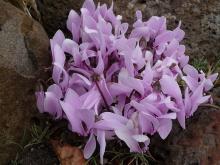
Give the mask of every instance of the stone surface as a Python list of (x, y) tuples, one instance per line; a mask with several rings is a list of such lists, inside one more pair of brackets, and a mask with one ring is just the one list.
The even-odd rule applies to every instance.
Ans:
[(27, 16), (20, 10), (8, 3), (0, 0), (0, 72), (0, 136), (0, 162), (3, 164), (17, 152), (15, 145), (7, 145), (13, 142), (19, 143), (20, 139), (23, 134), (25, 128), (29, 126), (29, 121), (36, 111), (36, 105), (34, 93), (37, 80), (40, 74), (41, 78), (46, 77), (44, 69), (47, 65), (49, 61), (49, 51), (48, 53), (49, 43), (48, 38), (41, 25)]
[(176, 127), (165, 141), (163, 141), (157, 137), (152, 138), (154, 145), (151, 147), (153, 155), (159, 160), (161, 165), (219, 165), (220, 163), (220, 130), (220, 111), (215, 109), (207, 108), (200, 108), (192, 118), (187, 121), (187, 125), (186, 130), (182, 130), (182, 129), (176, 126)]
[(73, 9), (79, 10), (83, 3), (83, 1), (79, 0), (40, 0), (36, 0), (41, 16), (41, 18), (43, 25), (49, 36), (51, 38), (58, 29), (62, 29), (63, 31), (67, 31), (65, 25), (66, 27), (66, 23), (65, 20), (67, 20), (67, 17), (70, 10)]
[[(203, 57), (210, 60), (216, 60), (216, 58), (220, 59), (220, 0), (134, 0), (130, 1), (126, 0), (114, 0), (115, 8), (116, 13), (123, 15), (123, 20), (130, 22), (133, 22), (135, 13), (137, 9), (141, 10), (145, 19), (148, 19), (151, 15), (156, 15), (160, 16), (165, 15), (168, 19), (169, 28), (173, 28), (177, 25), (179, 20), (183, 21), (182, 22), (182, 26), (186, 33), (185, 41), (184, 41), (187, 46), (187, 54), (197, 58), (197, 57), (201, 58)], [(41, 14), (43, 24), (50, 37), (59, 29), (66, 31), (65, 27), (66, 21), (67, 16), (70, 9), (79, 10), (84, 0), (68, 0), (64, 1), (60, 0), (37, 0), (38, 7)], [(94, 0), (97, 2), (106, 3), (111, 4), (112, 0)]]
[(3, 0), (3, 1), (11, 3), (13, 5), (21, 10), (27, 15), (33, 18), (38, 21), (41, 21), (40, 16), (40, 14), (37, 8), (36, 1), (34, 0)]

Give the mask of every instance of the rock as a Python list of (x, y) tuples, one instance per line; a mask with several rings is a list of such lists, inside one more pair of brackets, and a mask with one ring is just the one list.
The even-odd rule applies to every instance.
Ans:
[(200, 108), (192, 118), (187, 120), (187, 125), (186, 130), (182, 130), (182, 129), (176, 126), (176, 127), (165, 141), (163, 141), (157, 137), (152, 138), (154, 145), (151, 147), (153, 155), (162, 163), (159, 164), (172, 165), (209, 165), (207, 164), (216, 165), (220, 165), (220, 141), (219, 137), (220, 137), (220, 110), (208, 109)]
[[(214, 101), (217, 106), (220, 106), (220, 87), (216, 85), (216, 86), (213, 90), (212, 92), (213, 98)], [(219, 80), (220, 80), (220, 79), (219, 78)]]
[(64, 0), (66, 1), (60, 0), (36, 0), (41, 16), (41, 18), (43, 25), (49, 36), (50, 37), (52, 37), (58, 29), (62, 29), (60, 30), (67, 32), (66, 25), (67, 16), (68, 16), (70, 10), (72, 9), (79, 10), (83, 3), (83, 1), (79, 0)]
[[(168, 22), (169, 28), (174, 28), (178, 23), (180, 19), (182, 22), (182, 26), (186, 33), (186, 36), (184, 42), (187, 46), (186, 52), (189, 55), (196, 58), (202, 58), (214, 60), (219, 59), (220, 45), (220, 0), (213, 0), (207, 3), (207, 0), (187, 0), (183, 1), (179, 0), (135, 0), (131, 1), (123, 0), (118, 1), (114, 1), (114, 5), (116, 13), (123, 15), (123, 20), (130, 22), (130, 23), (134, 21), (135, 11), (139, 9), (143, 12), (143, 16), (146, 20), (151, 16), (156, 15), (160, 16), (164, 15), (168, 18)], [(68, 0), (64, 1), (60, 0), (37, 0), (38, 7), (42, 17), (42, 21), (44, 26), (50, 37), (59, 29), (66, 31), (65, 24), (66, 26), (66, 19), (70, 9), (75, 9), (73, 10), (79, 11), (82, 4), (83, 4), (84, 0)], [(96, 4), (98, 2), (111, 4), (112, 0), (95, 0)]]
[(48, 38), (41, 25), (27, 16), (20, 10), (8, 3), (0, 0), (0, 72), (0, 131), (0, 162), (3, 164), (17, 152), (14, 145), (8, 145), (11, 141), (19, 143), (19, 141), (24, 132), (24, 128), (29, 126), (29, 121), (36, 111), (36, 106), (35, 95), (34, 95), (36, 83), (39, 76), (46, 77), (44, 69), (49, 64), (49, 51), (48, 53), (49, 43)]
[(16, 7), (20, 9), (27, 15), (33, 18), (38, 21), (40, 21), (41, 20), (40, 15), (40, 14), (37, 8), (36, 1), (34, 0), (5, 0), (3, 1), (8, 2), (10, 3)]
[(138, 1), (136, 0), (131, 2), (125, 1), (120, 1), (116, 2), (115, 9), (118, 14), (121, 13), (126, 21), (134, 20), (134, 15), (136, 10), (141, 10), (145, 19), (147, 19), (153, 15), (164, 16), (168, 17), (168, 26), (171, 30), (177, 25), (180, 20), (182, 21), (182, 27), (186, 33), (184, 44), (186, 44), (186, 54), (190, 55), (193, 58), (202, 58), (212, 60), (220, 59), (219, 53), (220, 51), (220, 1), (218, 0), (214, 0), (208, 3), (204, 0), (187, 0), (183, 1), (179, 0), (158, 0)]

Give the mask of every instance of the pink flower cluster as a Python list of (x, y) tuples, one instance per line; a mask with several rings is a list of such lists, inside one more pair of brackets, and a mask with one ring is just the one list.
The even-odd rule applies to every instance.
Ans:
[(140, 10), (136, 12), (137, 21), (133, 24), (131, 33), (128, 34), (128, 23), (121, 23), (122, 16), (113, 14), (113, 5), (108, 9), (106, 4), (95, 6), (93, 0), (86, 0), (81, 10), (81, 15), (72, 10), (70, 11), (67, 22), (67, 28), (72, 34), (72, 38), (65, 38), (64, 34), (59, 29), (50, 41), (53, 61), (53, 71), (52, 76), (54, 84), (48, 87), (47, 91), (40, 91), (36, 92), (37, 100), (37, 105), (40, 112), (46, 112), (52, 115), (56, 119), (64, 118), (68, 120), (70, 130), (82, 136), (89, 136), (88, 141), (84, 148), (84, 155), (86, 159), (92, 155), (96, 148), (96, 140), (100, 148), (100, 158), (102, 164), (107, 141), (113, 139), (119, 139), (125, 142), (132, 152), (145, 152), (148, 148), (150, 141), (149, 136), (158, 133), (162, 139), (166, 139), (172, 128), (172, 120), (177, 119), (181, 126), (185, 129), (185, 119), (193, 115), (200, 104), (211, 101), (210, 95), (205, 95), (213, 86), (213, 82), (217, 79), (217, 74), (206, 76), (202, 71), (198, 71), (192, 66), (188, 64), (189, 57), (184, 54), (185, 50), (185, 46), (179, 43), (184, 37), (184, 31), (180, 29), (180, 23), (175, 30), (167, 30), (165, 17), (158, 17), (154, 16), (144, 23)]

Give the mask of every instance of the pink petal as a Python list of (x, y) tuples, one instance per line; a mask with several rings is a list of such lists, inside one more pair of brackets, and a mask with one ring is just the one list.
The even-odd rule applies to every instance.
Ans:
[(159, 109), (158, 109), (154, 106), (150, 104), (145, 102), (146, 103), (141, 104), (133, 100), (132, 100), (130, 104), (132, 105), (130, 106), (132, 106), (139, 111), (144, 113), (155, 114), (159, 116), (161, 115), (161, 113)]
[(185, 129), (185, 122), (186, 114), (184, 109), (180, 110), (182, 111), (177, 112), (177, 118), (182, 128)]
[(35, 93), (37, 101), (37, 107), (41, 114), (42, 113), (44, 112), (44, 105), (45, 93), (43, 91), (39, 91)]
[(164, 119), (176, 119), (176, 115), (177, 117), (176, 113), (167, 113), (169, 114), (162, 115), (157, 118)]
[(62, 49), (60, 48), (62, 47), (57, 44), (55, 44), (54, 51), (54, 55), (53, 53), (54, 58), (54, 62), (60, 64), (62, 66), (64, 66), (65, 60), (65, 58), (66, 60), (65, 55)]
[(107, 120), (105, 121), (112, 120), (116, 120), (116, 121), (124, 124), (128, 122), (128, 119), (120, 115), (115, 114), (111, 112), (105, 112), (101, 114), (102, 119)]
[(174, 98), (175, 98), (178, 103), (181, 103), (182, 99), (182, 96), (180, 88), (178, 84), (174, 78), (166, 75), (164, 75), (160, 81), (161, 88), (163, 92), (164, 93), (169, 95)]
[(98, 52), (98, 64), (96, 68), (94, 68), (94, 71), (98, 74), (102, 74), (104, 70), (104, 64), (103, 59), (101, 53), (102, 52)]
[(44, 107), (44, 111), (47, 112), (53, 116), (57, 118), (60, 118), (62, 115), (62, 110), (60, 105), (59, 100), (54, 93), (50, 92), (46, 92), (45, 94)]
[(71, 130), (74, 132), (78, 133), (82, 135), (84, 135), (84, 131), (83, 127), (81, 123), (81, 121), (78, 116), (79, 111), (78, 113), (77, 111), (79, 110), (77, 110), (72, 106), (71, 105), (71, 104), (61, 101), (60, 102), (60, 103), (64, 112), (65, 112), (67, 118), (70, 123), (71, 127)]
[(145, 142), (151, 140), (147, 137), (149, 136), (143, 135), (133, 135), (132, 137), (138, 142)]
[(218, 77), (218, 73), (214, 73), (216, 74), (209, 75), (207, 78), (211, 80), (213, 83)]
[(96, 7), (93, 1), (94, 0), (85, 0), (84, 4), (83, 4), (82, 8), (84, 8), (88, 9), (88, 12), (89, 10), (92, 14), (94, 12)]
[(144, 73), (143, 82), (145, 85), (151, 85), (153, 81), (153, 71), (151, 67), (149, 62), (148, 62), (145, 69)]
[(132, 90), (132, 89), (121, 84), (115, 83), (114, 83), (110, 85), (110, 89), (109, 90), (112, 96), (114, 97), (122, 94), (129, 95), (129, 94)]
[(55, 34), (52, 40), (57, 44), (60, 46), (61, 46), (65, 38), (65, 37), (62, 31), (60, 30), (58, 30)]
[(63, 51), (68, 53), (72, 55), (73, 51), (73, 49), (77, 49), (79, 47), (77, 43), (72, 40), (68, 39), (65, 39), (62, 44), (62, 47)]
[(100, 88), (106, 101), (107, 101), (107, 104), (110, 105), (113, 103), (113, 98), (106, 83), (105, 79), (104, 79), (99, 82)]
[(72, 26), (73, 22), (75, 24), (80, 24), (81, 20), (80, 21), (80, 17), (76, 11), (72, 10), (71, 10), (68, 16), (67, 23), (67, 27), (69, 31), (72, 31)]
[(86, 109), (80, 109), (79, 112), (80, 110), (79, 114), (79, 118), (86, 124), (87, 130), (84, 131), (88, 133), (89, 133), (91, 128), (93, 128), (93, 127), (95, 120), (95, 115), (94, 111), (89, 109), (90, 110)]
[(173, 32), (175, 33), (175, 37), (178, 41), (182, 41), (185, 35), (185, 32), (184, 31), (180, 29), (181, 23), (181, 22), (180, 20), (178, 27), (176, 29), (175, 28)]
[(160, 119), (160, 125), (158, 129), (157, 130), (161, 138), (164, 139), (168, 136), (172, 128), (172, 120), (168, 119)]
[(124, 69), (123, 68), (119, 74), (119, 83), (120, 83), (126, 86), (131, 88), (132, 89), (136, 90), (138, 92), (142, 95), (144, 94), (144, 88), (142, 82), (141, 84), (141, 80), (134, 78), (129, 76), (127, 71)]
[(115, 134), (116, 134), (118, 138), (125, 142), (128, 147), (130, 148), (130, 152), (140, 152), (141, 150), (137, 142), (132, 138), (132, 134), (129, 130), (129, 129), (125, 127), (120, 127), (122, 128), (119, 128), (115, 130)]
[(99, 102), (100, 98), (100, 93), (99, 95), (98, 91), (92, 90), (91, 91), (87, 93), (83, 96), (81, 96), (82, 101), (83, 99), (83, 104), (81, 108), (84, 109), (90, 109), (94, 107), (97, 102)]
[(68, 103), (76, 109), (79, 109), (80, 108), (82, 103), (81, 102), (79, 98), (79, 96), (75, 91), (70, 88), (68, 88), (66, 92), (64, 101), (67, 103)]
[(106, 145), (105, 136), (105, 132), (103, 131), (97, 131), (97, 140), (100, 146), (100, 163), (103, 164), (103, 159), (105, 151)]
[(50, 86), (49, 86), (47, 90), (47, 92), (51, 92), (55, 94), (58, 99), (59, 97), (59, 99), (63, 97), (62, 91), (60, 87), (61, 86), (56, 85), (58, 84), (54, 84)]
[(96, 148), (96, 143), (95, 136), (92, 134), (91, 134), (89, 139), (86, 144), (83, 151), (85, 159), (89, 159), (92, 155), (94, 152)]
[(198, 72), (193, 66), (188, 64), (189, 65), (187, 65), (183, 68), (183, 72), (191, 77), (195, 78), (195, 80), (198, 76)]

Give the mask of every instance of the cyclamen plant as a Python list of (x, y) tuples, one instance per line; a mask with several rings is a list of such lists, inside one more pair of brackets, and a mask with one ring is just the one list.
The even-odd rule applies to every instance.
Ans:
[(42, 90), (36, 92), (38, 109), (41, 113), (46, 112), (53, 116), (56, 119), (66, 118), (69, 121), (69, 130), (82, 136), (89, 136), (88, 140), (84, 148), (84, 156), (87, 160), (92, 155), (96, 148), (96, 140), (98, 141), (100, 149), (100, 160), (102, 164), (106, 146), (106, 141), (114, 139), (119, 139), (125, 142), (130, 149), (130, 152), (143, 152), (147, 151), (150, 140), (148, 136), (158, 133), (162, 139), (166, 139), (172, 128), (172, 120), (177, 119), (182, 128), (185, 128), (185, 120), (195, 112), (200, 104), (211, 101), (211, 96), (206, 94), (213, 86), (213, 82), (217, 79), (217, 74), (210, 75), (206, 76), (202, 71), (198, 71), (192, 66), (188, 64), (190, 58), (185, 55), (185, 46), (180, 44), (184, 36), (184, 31), (180, 29), (181, 22), (175, 30), (167, 30), (165, 17), (152, 16), (148, 21), (144, 22), (140, 11), (136, 12), (137, 21), (133, 24), (131, 33), (128, 34), (128, 23), (121, 23), (122, 16), (113, 14), (113, 5), (108, 9), (106, 4), (95, 6), (93, 0), (86, 0), (81, 9), (81, 16), (73, 10), (70, 11), (67, 22), (67, 28), (72, 34), (72, 38), (65, 38), (63, 32), (58, 30), (54, 36), (50, 41), (52, 54), (53, 66), (52, 78), (55, 84), (49, 86), (46, 92)]

